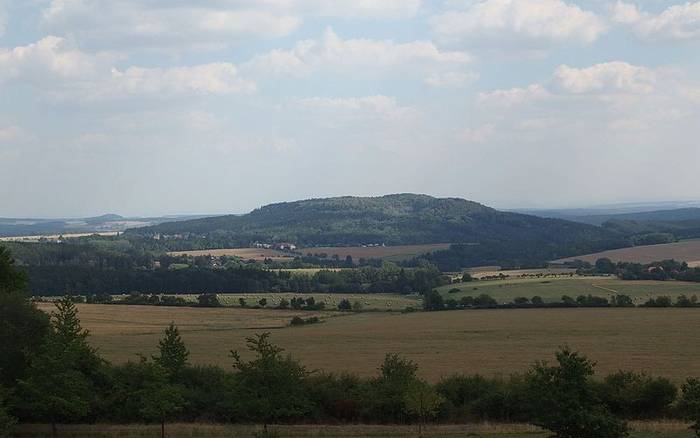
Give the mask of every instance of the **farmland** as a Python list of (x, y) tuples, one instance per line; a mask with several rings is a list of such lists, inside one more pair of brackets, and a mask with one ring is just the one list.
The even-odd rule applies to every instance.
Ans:
[(238, 257), (248, 260), (262, 261), (266, 259), (270, 259), (276, 261), (281, 261), (290, 260), (294, 257), (289, 253), (267, 248), (229, 248), (227, 249), (217, 249), (169, 252), (168, 254), (172, 256), (182, 256), (184, 255), (193, 257), (200, 256), (206, 256), (219, 257), (223, 256)]
[[(668, 377), (677, 382), (689, 376), (700, 375), (700, 350), (694, 347), (700, 343), (700, 312), (696, 309), (548, 309), (421, 312), (407, 314), (380, 312), (345, 314), (338, 312), (302, 312), (229, 308), (174, 308), (150, 306), (79, 305), (80, 317), (84, 326), (91, 331), (90, 340), (108, 360), (119, 362), (136, 359), (138, 353), (153, 354), (165, 327), (172, 321), (179, 325), (184, 340), (191, 350), (191, 362), (201, 364), (214, 364), (227, 368), (231, 366), (228, 351), (245, 348), (245, 338), (264, 331), (271, 331), (273, 340), (310, 368), (352, 372), (364, 376), (374, 376), (386, 353), (399, 352), (418, 363), (420, 375), (435, 382), (442, 376), (461, 372), (497, 375), (523, 371), (536, 360), (549, 359), (558, 347), (567, 344), (598, 361), (598, 372), (607, 373), (622, 369), (637, 370)], [(288, 321), (297, 314), (321, 316), (323, 323), (294, 328), (286, 326)], [(49, 309), (51, 305), (44, 303), (41, 308)]]
[(326, 254), (329, 258), (337, 255), (340, 259), (344, 259), (349, 255), (355, 260), (362, 258), (386, 259), (396, 261), (413, 257), (419, 255), (449, 248), (450, 244), (426, 244), (424, 245), (408, 245), (386, 246), (366, 246), (344, 247), (311, 247), (299, 249), (298, 252), (305, 254), (309, 253), (314, 254)]
[[(243, 294), (218, 294), (219, 302), (226, 306), (239, 306), (239, 299), (244, 299), (249, 306), (255, 306), (262, 298), (266, 299), (270, 307), (274, 307), (278, 305), (282, 299), (289, 301), (293, 298), (300, 297), (305, 299), (312, 298), (318, 303), (323, 302), (328, 310), (337, 310), (337, 306), (341, 300), (346, 299), (352, 303), (359, 302), (364, 310), (402, 310), (408, 307), (420, 308), (422, 304), (420, 296), (414, 295), (380, 294), (332, 294), (310, 293), (245, 293)], [(197, 302), (198, 295), (194, 294), (184, 294), (176, 296), (183, 298), (192, 303)], [(119, 295), (115, 298), (119, 299)]]
[[(636, 304), (641, 304), (650, 297), (667, 296), (674, 298), (682, 294), (687, 296), (700, 295), (700, 283), (694, 283), (675, 281), (629, 281), (607, 276), (588, 277), (584, 276), (549, 278), (510, 278), (502, 280), (488, 280), (457, 284), (442, 287), (438, 290), (446, 297), (458, 299), (464, 296), (475, 296), (483, 294), (488, 294), (500, 302), (509, 302), (515, 298), (539, 296), (545, 301), (559, 301), (564, 294), (575, 298), (580, 295), (590, 295), (604, 297), (612, 295), (624, 294), (630, 296)], [(457, 288), (459, 292), (449, 292)]]
[(608, 258), (615, 262), (625, 262), (648, 263), (656, 261), (672, 259), (688, 262), (689, 265), (700, 265), (700, 240), (686, 240), (668, 244), (651, 245), (626, 248), (607, 251), (557, 260), (552, 263), (563, 263), (569, 261), (580, 260), (592, 263), (601, 258)]

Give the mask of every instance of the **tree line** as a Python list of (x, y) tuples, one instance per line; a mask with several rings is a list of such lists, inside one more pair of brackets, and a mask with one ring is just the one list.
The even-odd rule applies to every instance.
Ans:
[(680, 262), (672, 259), (652, 262), (646, 264), (630, 262), (614, 262), (608, 258), (599, 258), (592, 266), (589, 262), (575, 261), (573, 265), (578, 268), (577, 273), (584, 275), (590, 275), (601, 274), (614, 275), (623, 280), (654, 280), (659, 281), (674, 280), (694, 282), (700, 282), (700, 268), (692, 268), (685, 262)]
[(179, 269), (117, 269), (88, 266), (23, 266), (29, 277), (28, 291), (35, 296), (87, 295), (95, 293), (106, 294), (119, 294), (132, 292), (166, 294), (290, 292), (297, 293), (399, 293), (403, 294), (420, 293), (449, 283), (449, 277), (444, 277), (435, 267), (401, 268), (385, 263), (381, 268), (367, 267), (348, 270), (321, 270), (312, 275), (295, 275), (289, 271), (267, 269), (258, 265), (248, 265), (217, 269), (186, 267)]

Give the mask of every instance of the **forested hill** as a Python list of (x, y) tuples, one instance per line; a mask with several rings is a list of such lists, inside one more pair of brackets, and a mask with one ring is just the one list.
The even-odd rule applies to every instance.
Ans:
[[(616, 234), (594, 226), (566, 221), (498, 211), (477, 203), (457, 198), (436, 198), (424, 195), (398, 194), (379, 197), (346, 197), (318, 199), (272, 204), (240, 216), (225, 216), (172, 223), (166, 223), (151, 227), (130, 230), (129, 234), (142, 236), (169, 235), (189, 236), (190, 241), (201, 237), (212, 245), (248, 245), (254, 242), (290, 242), (302, 246), (329, 245), (354, 245), (378, 243), (389, 245), (435, 243), (467, 244), (472, 248), (468, 251), (481, 261), (494, 261), (508, 259), (515, 253), (527, 260), (544, 260), (549, 257), (582, 254), (595, 250), (626, 246), (627, 242)], [(186, 245), (183, 241), (171, 240), (171, 246)]]

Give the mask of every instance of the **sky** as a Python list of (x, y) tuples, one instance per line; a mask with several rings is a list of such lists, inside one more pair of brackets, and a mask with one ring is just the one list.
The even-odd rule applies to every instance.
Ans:
[(246, 212), (267, 203), (317, 197), (411, 192), (466, 198), (500, 208), (567, 207), (620, 202), (700, 199), (700, 1), (632, 0), (47, 0), (0, 0), (0, 217), (81, 217), (111, 212), (127, 215)]

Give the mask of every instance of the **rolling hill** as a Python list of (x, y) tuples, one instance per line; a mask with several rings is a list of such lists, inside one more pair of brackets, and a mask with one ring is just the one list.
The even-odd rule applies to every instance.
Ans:
[(290, 242), (302, 247), (327, 246), (347, 246), (369, 244), (399, 245), (437, 243), (453, 243), (453, 249), (436, 252), (433, 261), (441, 265), (453, 267), (493, 264), (520, 266), (539, 264), (552, 259), (628, 246), (628, 241), (615, 233), (595, 226), (567, 221), (499, 211), (474, 202), (456, 198), (436, 198), (426, 195), (397, 194), (378, 197), (344, 197), (306, 200), (273, 204), (257, 209), (246, 215), (233, 215), (161, 224), (155, 226), (129, 230), (127, 236), (151, 238), (156, 237), (171, 250), (205, 247), (247, 246), (254, 242), (276, 243)]

